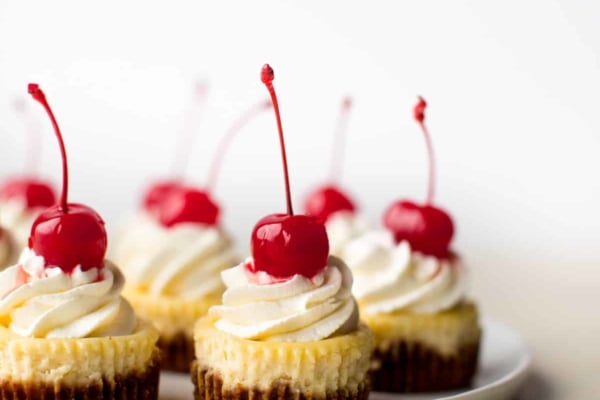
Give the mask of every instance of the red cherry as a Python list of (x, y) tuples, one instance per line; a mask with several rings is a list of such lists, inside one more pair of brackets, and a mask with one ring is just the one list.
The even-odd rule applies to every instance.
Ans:
[(217, 225), (219, 217), (220, 211), (219, 207), (207, 191), (197, 189), (189, 187), (179, 186), (171, 190), (163, 200), (159, 210), (158, 218), (160, 223), (165, 227), (169, 228), (182, 223), (192, 223), (203, 224), (211, 226)]
[(252, 272), (263, 271), (274, 277), (281, 278), (287, 278), (298, 274), (311, 278), (325, 268), (329, 254), (329, 246), (328, 239), (324, 225), (314, 217), (303, 215), (294, 215), (292, 205), (291, 194), (284, 139), (278, 103), (273, 85), (274, 73), (270, 65), (264, 64), (261, 73), (261, 79), (269, 91), (273, 105), (277, 122), (283, 166), (287, 205), (287, 214), (271, 214), (258, 221), (253, 230), (251, 238), (251, 251), (254, 263), (251, 267)]
[(143, 198), (143, 206), (145, 210), (156, 216), (160, 223), (166, 227), (171, 227), (180, 223), (200, 223), (210, 225), (216, 225), (219, 217), (219, 205), (211, 198), (210, 193), (215, 187), (225, 153), (233, 139), (250, 120), (261, 112), (270, 107), (270, 103), (261, 101), (248, 110), (238, 119), (233, 124), (222, 139), (216, 152), (209, 169), (209, 175), (206, 192), (193, 188), (187, 187), (178, 179), (160, 181), (152, 185), (147, 191)]
[(210, 166), (207, 190), (201, 190), (185, 186), (178, 180), (168, 180), (156, 183), (150, 188), (144, 197), (144, 208), (152, 214), (156, 215), (160, 223), (166, 227), (171, 227), (181, 223), (197, 223), (209, 225), (217, 225), (220, 212), (218, 204), (212, 199), (210, 194), (216, 185), (218, 175), (225, 153), (233, 139), (250, 120), (261, 112), (270, 107), (270, 103), (261, 101), (245, 112), (240, 118), (235, 121), (221, 141)]
[(85, 205), (68, 203), (68, 169), (66, 152), (61, 132), (53, 113), (47, 102), (44, 92), (35, 84), (29, 84), (28, 90), (32, 97), (44, 107), (53, 125), (61, 152), (63, 172), (63, 185), (60, 203), (48, 209), (39, 215), (33, 223), (29, 240), (29, 246), (37, 254), (44, 257), (46, 266), (57, 266), (69, 274), (78, 264), (83, 270), (103, 266), (107, 245), (107, 237), (103, 219), (95, 211)]
[(406, 240), (410, 243), (412, 249), (427, 255), (431, 255), (442, 258), (448, 257), (449, 253), (449, 246), (453, 236), (454, 230), (454, 226), (451, 218), (444, 210), (428, 205), (418, 205), (410, 201), (403, 200), (392, 203), (385, 212), (383, 222), (385, 227), (393, 233), (396, 243)]
[(435, 173), (433, 148), (429, 133), (424, 123), (426, 103), (424, 99), (420, 97), (414, 109), (414, 117), (421, 127), (427, 144), (429, 163), (429, 180), (427, 202), (422, 206), (406, 200), (393, 202), (384, 213), (383, 222), (384, 226), (392, 232), (397, 243), (403, 240), (407, 240), (413, 249), (424, 254), (444, 258), (450, 257), (451, 253), (449, 249), (454, 232), (454, 226), (451, 217), (443, 210), (432, 205), (434, 192)]
[(274, 277), (281, 278), (291, 277), (296, 274), (300, 274), (310, 278), (319, 273), (327, 264), (329, 249), (327, 234), (325, 228), (316, 218), (305, 215), (271, 214), (258, 221), (252, 232), (251, 249), (253, 256), (255, 270), (263, 271)]
[(3, 201), (16, 200), (21, 201), (28, 210), (41, 207), (46, 208), (56, 203), (56, 198), (55, 193), (52, 187), (44, 181), (34, 178), (15, 178), (7, 181), (0, 189), (0, 197)]
[(29, 240), (29, 247), (34, 250), (36, 254), (43, 256), (47, 266), (57, 266), (66, 272), (70, 272), (79, 264), (83, 270), (103, 266), (107, 243), (107, 237), (103, 220), (95, 211), (85, 205), (69, 203), (68, 212), (64, 212), (62, 206), (56, 205), (44, 211), (34, 222)]
[(343, 211), (353, 212), (357, 209), (351, 199), (338, 188), (333, 185), (326, 185), (314, 191), (306, 198), (305, 205), (306, 213), (315, 217), (322, 223), (326, 222), (328, 218), (336, 212)]
[(182, 185), (179, 180), (166, 180), (162, 181), (159, 181), (151, 185), (147, 190), (142, 199), (143, 208), (151, 214), (158, 215), (160, 211), (160, 207), (165, 198), (173, 191)]

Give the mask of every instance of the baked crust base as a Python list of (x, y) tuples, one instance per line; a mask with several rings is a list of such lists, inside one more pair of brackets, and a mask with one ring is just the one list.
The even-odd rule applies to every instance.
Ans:
[(308, 400), (367, 400), (369, 395), (369, 389), (368, 378), (358, 386), (357, 390), (351, 391), (345, 388), (339, 388), (338, 390), (328, 392), (324, 395), (316, 396), (312, 393), (293, 388), (288, 384), (284, 382), (276, 383), (271, 387), (265, 390), (254, 388), (250, 388), (239, 385), (234, 390), (224, 390), (222, 380), (218, 373), (210, 371), (206, 369), (199, 369), (197, 363), (193, 361), (191, 375), (195, 388), (193, 397), (197, 400)]
[(161, 361), (161, 369), (184, 373), (190, 373), (190, 366), (195, 357), (193, 338), (184, 332), (180, 332), (169, 339), (161, 336), (157, 344), (162, 354)]
[(376, 349), (373, 355), (373, 367), (370, 371), (372, 390), (383, 392), (409, 393), (442, 391), (468, 387), (477, 368), (479, 349), (479, 342), (463, 345), (454, 356), (445, 356), (430, 348), (418, 343), (401, 341), (395, 343), (385, 352)]
[(144, 372), (131, 373), (125, 376), (105, 377), (98, 381), (93, 381), (86, 385), (72, 386), (59, 381), (53, 383), (0, 381), (0, 400), (129, 400), (158, 400), (159, 375), (160, 369), (157, 356)]

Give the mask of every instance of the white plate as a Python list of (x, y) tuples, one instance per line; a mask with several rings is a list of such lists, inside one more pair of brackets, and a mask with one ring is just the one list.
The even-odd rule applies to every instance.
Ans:
[[(490, 400), (509, 399), (514, 396), (526, 377), (527, 371), (531, 361), (530, 353), (525, 342), (518, 334), (508, 327), (498, 322), (491, 320), (483, 320), (483, 335), (480, 364), (472, 388), (458, 392), (415, 395), (402, 395), (372, 392), (369, 400), (430, 400), (434, 399), (443, 400), (472, 400), (481, 399)], [(193, 400), (193, 389), (191, 381), (187, 375), (172, 373), (161, 373), (160, 400)]]

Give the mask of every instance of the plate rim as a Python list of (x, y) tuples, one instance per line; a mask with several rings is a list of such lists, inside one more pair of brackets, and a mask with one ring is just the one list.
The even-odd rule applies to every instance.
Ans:
[(532, 362), (532, 355), (528, 344), (520, 334), (509, 326), (499, 321), (487, 317), (482, 319), (482, 327), (497, 326), (509, 332), (518, 339), (522, 348), (521, 360), (519, 362), (516, 367), (503, 377), (486, 385), (463, 392), (448, 396), (439, 398), (438, 400), (455, 400), (460, 399), (466, 395), (480, 395), (508, 384), (522, 377), (525, 377), (529, 370)]

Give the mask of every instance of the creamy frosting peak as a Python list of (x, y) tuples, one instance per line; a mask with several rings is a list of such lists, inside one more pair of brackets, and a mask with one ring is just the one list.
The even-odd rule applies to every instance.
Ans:
[(464, 297), (466, 290), (466, 271), (458, 259), (448, 260), (424, 255), (412, 251), (408, 242), (395, 243), (391, 234), (386, 231), (371, 231), (354, 239), (346, 244), (342, 252), (342, 256), (352, 270), (355, 280), (353, 292), (361, 305), (364, 312), (368, 314), (388, 313), (400, 310), (407, 310), (418, 313), (434, 313), (448, 309), (459, 303)]
[(60, 337), (72, 338), (114, 336), (130, 334), (136, 326), (136, 319), (132, 307), (120, 295), (124, 282), (123, 274), (111, 263), (107, 262), (105, 268), (92, 268), (84, 271), (78, 266), (69, 274), (58, 267), (45, 267), (44, 258), (35, 254), (33, 250), (26, 248), (21, 255), (18, 263), (0, 272), (0, 320), (4, 321), (13, 332), (23, 337), (43, 337), (47, 338)]
[(358, 323), (358, 309), (355, 301), (351, 294), (352, 274), (345, 264), (337, 257), (330, 257), (327, 266), (318, 274), (310, 279), (300, 275), (296, 275), (284, 281), (272, 279), (257, 275), (265, 272), (253, 273), (245, 265), (254, 261), (250, 258), (235, 267), (222, 271), (222, 277), (227, 289), (223, 295), (223, 305), (213, 306), (208, 313), (218, 318), (214, 326), (237, 337), (258, 340), (305, 342), (321, 340), (333, 336), (344, 334), (356, 330)]
[(326, 221), (325, 225), (329, 240), (330, 250), (330, 254), (340, 257), (344, 246), (351, 240), (363, 234), (368, 231), (369, 225), (366, 219), (356, 212), (343, 210), (333, 213)]
[(155, 295), (175, 296), (186, 299), (193, 300), (224, 290), (219, 273), (224, 269), (235, 265), (238, 261), (230, 239), (222, 230), (217, 227), (199, 224), (183, 223), (169, 228), (165, 228), (148, 215), (141, 215), (131, 223), (120, 236), (120, 242), (114, 253), (116, 262), (121, 266), (130, 284)]

